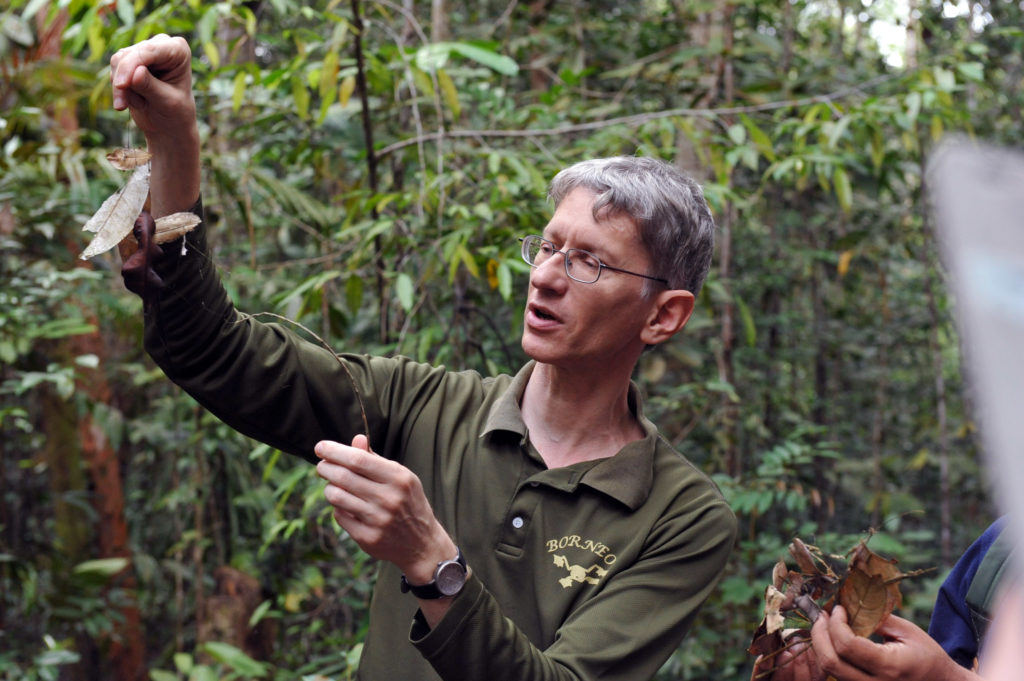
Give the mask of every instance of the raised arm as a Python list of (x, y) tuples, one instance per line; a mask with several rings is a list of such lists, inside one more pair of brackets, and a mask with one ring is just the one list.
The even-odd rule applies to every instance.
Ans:
[(191, 50), (185, 39), (161, 34), (116, 52), (111, 59), (111, 76), (113, 107), (117, 110), (129, 110), (133, 119), (145, 136), (149, 152), (153, 154), (150, 185), (151, 213), (156, 217), (187, 210), (199, 199), (200, 186), (199, 137), (194, 96), (192, 92)]

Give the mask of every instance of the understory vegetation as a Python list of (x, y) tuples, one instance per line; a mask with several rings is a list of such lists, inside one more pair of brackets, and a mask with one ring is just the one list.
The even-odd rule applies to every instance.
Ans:
[(931, 225), (923, 169), (933, 148), (948, 134), (1013, 144), (1021, 129), (1024, 23), (1020, 3), (863, 0), (407, 1), (11, 0), (0, 18), (0, 679), (348, 679), (357, 663), (376, 566), (334, 524), (313, 467), (232, 432), (169, 382), (141, 350), (142, 303), (121, 284), (117, 250), (83, 262), (83, 223), (128, 177), (105, 161), (107, 151), (145, 142), (110, 102), (108, 58), (118, 49), (159, 32), (185, 36), (194, 48), (194, 78), (203, 144), (204, 202), (217, 261), (240, 310), (287, 316), (342, 350), (397, 354), (483, 373), (515, 371), (525, 359), (518, 344), (527, 274), (515, 237), (540, 232), (550, 213), (545, 185), (560, 167), (597, 155), (642, 154), (674, 161), (700, 179), (719, 225), (713, 270), (684, 334), (644, 356), (635, 378), (666, 438), (717, 481), (740, 519), (741, 537), (722, 583), (659, 679), (748, 679), (752, 660), (745, 650), (762, 615), (764, 586), (794, 536), (841, 554), (863, 539), (906, 571), (934, 570), (904, 581), (902, 615), (925, 627), (945, 569), (994, 518), (947, 286)]

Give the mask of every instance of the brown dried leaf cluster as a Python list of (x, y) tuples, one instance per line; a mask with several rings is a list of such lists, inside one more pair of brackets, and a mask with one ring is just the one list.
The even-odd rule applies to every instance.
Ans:
[[(851, 628), (857, 635), (869, 637), (887, 616), (903, 603), (898, 583), (903, 579), (920, 573), (903, 573), (897, 566), (897, 561), (885, 558), (870, 550), (863, 540), (850, 551), (845, 565), (833, 565), (835, 557), (826, 556), (818, 547), (807, 545), (796, 537), (788, 548), (796, 569), (792, 569), (782, 560), (773, 567), (772, 581), (765, 591), (765, 615), (753, 636), (748, 652), (754, 655), (772, 658), (788, 648), (795, 639), (809, 640), (809, 628), (822, 610), (830, 612), (837, 602), (846, 610)], [(803, 625), (795, 629), (783, 629), (787, 616)], [(771, 679), (771, 672), (761, 677)]]

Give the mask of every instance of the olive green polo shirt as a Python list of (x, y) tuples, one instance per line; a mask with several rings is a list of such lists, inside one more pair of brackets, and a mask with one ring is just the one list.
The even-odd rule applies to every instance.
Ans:
[(718, 579), (735, 539), (735, 518), (710, 480), (670, 447), (643, 413), (639, 394), (632, 388), (629, 402), (646, 435), (611, 457), (549, 470), (532, 445), (518, 405), (534, 364), (528, 364), (515, 376), (482, 377), (474, 372), (454, 372), (405, 359), (333, 354), (277, 325), (259, 323), (236, 313), (218, 280), (201, 229), (189, 236), (190, 254), (180, 257), (180, 245), (169, 245), (157, 268), (167, 285), (146, 315), (146, 347), (167, 375), (233, 428), (285, 451), (314, 461), (313, 445), (324, 438), (349, 443), (363, 428), (359, 399), (365, 407), (372, 449), (417, 473), (436, 516), (460, 547), (473, 574), (439, 625), (431, 631), (418, 615), (416, 598), (400, 592), (397, 568), (383, 562), (374, 592), (359, 678), (371, 681), (407, 680), (650, 679), (678, 645)]

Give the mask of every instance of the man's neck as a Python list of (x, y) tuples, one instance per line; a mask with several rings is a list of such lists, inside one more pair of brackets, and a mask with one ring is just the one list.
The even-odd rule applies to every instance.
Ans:
[(627, 443), (644, 438), (644, 433), (628, 404), (629, 376), (619, 378), (596, 372), (566, 372), (549, 365), (537, 363), (523, 394), (521, 408), (524, 421), (528, 427), (531, 441), (550, 469), (614, 455)]

